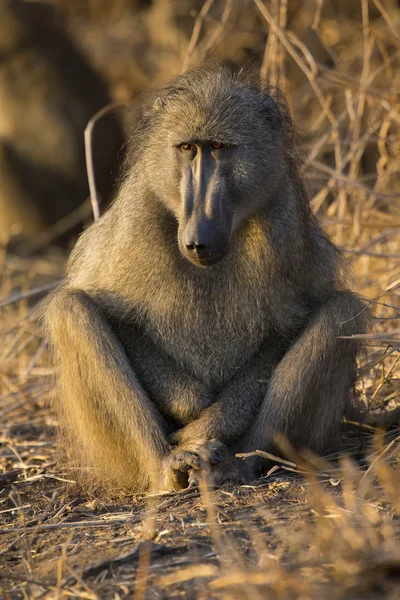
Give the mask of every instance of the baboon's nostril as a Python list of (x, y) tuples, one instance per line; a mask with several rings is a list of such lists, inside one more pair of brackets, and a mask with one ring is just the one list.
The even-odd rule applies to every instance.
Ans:
[(197, 244), (193, 243), (191, 244), (187, 244), (186, 247), (189, 252), (195, 252), (198, 254), (204, 253), (205, 250), (206, 252), (207, 246), (203, 244)]

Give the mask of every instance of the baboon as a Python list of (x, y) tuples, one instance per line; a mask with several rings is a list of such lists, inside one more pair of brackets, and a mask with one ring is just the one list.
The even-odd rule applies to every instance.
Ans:
[[(0, 6), (0, 234), (19, 233), (24, 239), (35, 235), (79, 206), (89, 196), (86, 176), (83, 134), (87, 123), (96, 112), (111, 101), (106, 86), (69, 39), (57, 14), (50, 6), (40, 2), (25, 2), (21, 0), (1, 0)], [(95, 129), (95, 151), (94, 161), (99, 189), (104, 200), (110, 199), (118, 165), (118, 153), (124, 142), (122, 131), (115, 118), (101, 121)]]
[(342, 337), (366, 331), (369, 313), (360, 299), (346, 288), (339, 252), (322, 230), (310, 210), (294, 129), (284, 99), (264, 87), (247, 71), (213, 63), (192, 69), (153, 93), (143, 107), (138, 126), (131, 139), (125, 176), (113, 206), (81, 236), (69, 260), (65, 285), (54, 293), (46, 308), (45, 323), (58, 361), (58, 417), (77, 461), (101, 483), (133, 490), (177, 489), (196, 481), (208, 461), (214, 482), (247, 480), (261, 474), (266, 465), (259, 459), (242, 461), (234, 457), (236, 452), (274, 449), (274, 432), (284, 434), (295, 448), (324, 452), (338, 440), (341, 420), (350, 407), (350, 392), (355, 378), (357, 342)]

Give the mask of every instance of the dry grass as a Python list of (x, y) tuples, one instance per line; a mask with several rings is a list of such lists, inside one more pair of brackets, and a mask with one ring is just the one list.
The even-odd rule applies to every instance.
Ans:
[[(283, 467), (251, 486), (224, 487), (212, 493), (207, 489), (152, 499), (152, 511), (146, 512), (146, 498), (139, 496), (104, 500), (76, 491), (67, 493), (70, 474), (58, 466), (53, 439), (54, 417), (47, 407), (50, 386), (45, 343), (38, 334), (37, 313), (44, 291), (62, 276), (64, 257), (52, 251), (44, 259), (21, 259), (7, 253), (6, 244), (0, 254), (2, 302), (0, 365), (0, 421), (2, 425), (0, 444), (0, 593), (3, 598), (216, 598), (275, 599), (399, 598), (400, 549), (398, 519), (400, 507), (399, 438), (378, 439), (369, 447), (365, 431), (350, 435), (353, 449), (367, 448), (368, 458), (357, 462), (348, 459), (307, 468), (306, 478)], [(400, 348), (400, 179), (399, 170), (400, 13), (394, 0), (309, 1), (301, 4), (284, 0), (218, 1), (175, 3), (159, 0), (140, 14), (129, 11), (129, 0), (119, 1), (107, 17), (98, 18), (105, 36), (124, 36), (122, 24), (142, 20), (141, 34), (150, 42), (147, 73), (136, 45), (135, 65), (141, 64), (141, 86), (163, 78), (208, 55), (244, 59), (252, 53), (264, 76), (282, 86), (290, 101), (297, 122), (307, 134), (303, 141), (314, 209), (332, 238), (343, 248), (354, 274), (354, 288), (372, 304), (376, 321), (373, 333), (365, 337), (358, 379), (359, 398), (372, 410), (379, 411), (399, 405)], [(133, 78), (110, 72), (116, 97), (126, 97), (134, 87)], [(81, 40), (89, 53), (96, 31), (96, 14), (100, 3), (92, 1), (86, 18), (92, 27)], [(31, 290), (41, 287), (41, 294), (32, 297)]]

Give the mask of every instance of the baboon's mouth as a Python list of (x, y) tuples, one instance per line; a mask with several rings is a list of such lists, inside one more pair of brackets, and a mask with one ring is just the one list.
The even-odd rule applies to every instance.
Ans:
[(196, 257), (192, 255), (190, 256), (184, 253), (184, 257), (196, 266), (204, 268), (209, 268), (218, 263), (225, 257), (228, 252), (228, 246), (224, 251), (218, 254), (200, 258), (201, 257)]

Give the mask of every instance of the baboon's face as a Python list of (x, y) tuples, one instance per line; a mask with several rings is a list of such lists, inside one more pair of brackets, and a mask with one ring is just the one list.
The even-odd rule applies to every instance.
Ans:
[(180, 183), (179, 227), (178, 236), (180, 249), (183, 255), (193, 263), (199, 266), (211, 266), (221, 260), (228, 251), (232, 230), (233, 214), (232, 191), (229, 187), (229, 175), (236, 148), (222, 143), (216, 140), (199, 140), (191, 138), (177, 144), (175, 151)]
[(210, 267), (223, 259), (235, 242), (235, 233), (242, 223), (268, 202), (276, 192), (280, 175), (278, 165), (280, 160), (281, 148), (279, 132), (281, 123), (279, 109), (270, 96), (262, 97), (251, 91), (224, 86), (208, 86), (202, 91), (200, 85), (191, 91), (179, 90), (157, 108), (161, 113), (158, 135), (159, 144), (164, 139), (164, 150), (158, 161), (154, 175), (157, 180), (153, 185), (157, 186), (157, 194), (174, 214), (178, 223), (178, 240), (181, 254), (194, 264), (201, 267)]

